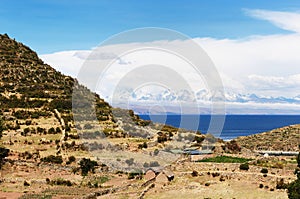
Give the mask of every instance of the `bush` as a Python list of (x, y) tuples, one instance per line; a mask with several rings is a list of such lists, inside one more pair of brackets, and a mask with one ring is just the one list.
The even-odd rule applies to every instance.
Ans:
[(31, 125), (32, 121), (30, 120), (26, 120), (25, 123), (27, 126), (30, 125)]
[(152, 161), (154, 162), (150, 162), (149, 166), (152, 167), (157, 167), (161, 165), (156, 161)]
[(134, 158), (130, 158), (130, 159), (125, 160), (126, 164), (128, 164), (130, 167), (134, 162)]
[[(288, 185), (287, 184), (288, 194), (289, 199), (299, 199), (300, 197), (300, 152), (297, 157), (297, 164), (298, 168), (296, 168), (295, 173), (297, 175), (297, 179)], [(299, 144), (299, 148), (300, 150), (300, 146)]]
[(28, 127), (24, 129), (23, 133), (23, 135), (21, 131), (21, 134), (23, 136), (27, 136), (27, 135), (30, 131), (30, 127), (29, 129)]
[(94, 173), (95, 167), (96, 166), (98, 166), (98, 163), (95, 161), (89, 159), (83, 158), (80, 162), (79, 164), (80, 166), (82, 176), (86, 176), (90, 171)]
[(73, 156), (71, 156), (68, 158), (68, 162), (67, 160), (66, 164), (70, 164), (76, 160), (77, 159)]
[(52, 126), (49, 130), (48, 128), (48, 134), (55, 134), (56, 132), (54, 128)]
[(0, 140), (2, 138), (2, 134), (4, 130), (4, 123), (2, 118), (0, 115)]
[(128, 179), (133, 179), (137, 177), (141, 178), (142, 176), (142, 171), (132, 171), (134, 172), (130, 172), (128, 175)]
[(276, 185), (276, 189), (287, 189), (288, 185), (289, 184), (284, 183), (284, 179), (279, 179), (281, 180), (277, 181)]
[(260, 188), (262, 189), (264, 186), (263, 184), (260, 184), (259, 187)]
[(46, 162), (50, 163), (61, 164), (63, 161), (62, 156), (58, 156), (50, 155), (49, 156), (42, 158), (41, 159), (42, 162)]
[(220, 173), (214, 172), (216, 173), (211, 173), (213, 178), (214, 177), (220, 176)]
[(140, 149), (147, 148), (148, 147), (146, 142), (143, 142), (143, 144), (139, 144), (138, 147)]
[(234, 153), (240, 152), (241, 150), (241, 148), (235, 140), (231, 140), (231, 141), (226, 143), (225, 146), (226, 148)]
[(263, 169), (262, 168), (260, 172), (264, 174), (267, 174), (268, 173), (268, 169), (264, 168)]
[(193, 170), (191, 174), (193, 178), (194, 177), (197, 177), (198, 176), (198, 172), (194, 170)]
[(0, 148), (0, 168), (1, 170), (3, 163), (4, 165), (4, 158), (8, 156), (9, 152), (9, 149), (8, 149), (1, 147)]
[(23, 185), (26, 186), (30, 186), (30, 184), (26, 181), (24, 181)]
[(157, 142), (159, 143), (162, 143), (168, 140), (166, 135), (165, 134), (161, 134), (163, 135), (159, 135), (157, 138)]
[(58, 127), (56, 127), (56, 133), (61, 133), (61, 129)]
[(294, 181), (288, 185), (288, 195), (289, 199), (299, 199), (300, 197), (300, 179), (298, 179)]
[(215, 156), (217, 157), (208, 158), (198, 161), (199, 162), (208, 162), (225, 163), (245, 163), (251, 160), (252, 159), (241, 158), (237, 157), (225, 156)]
[(84, 129), (92, 129), (93, 127), (91, 124), (87, 123), (84, 125)]
[(241, 169), (239, 170), (247, 170), (248, 172), (249, 168), (249, 164), (248, 163), (245, 163), (241, 164), (239, 168)]
[(155, 149), (153, 154), (156, 156), (159, 154), (159, 150), (157, 149)]
[(66, 180), (61, 178), (57, 178), (59, 179), (52, 180), (48, 183), (51, 185), (55, 185), (64, 186), (72, 186), (73, 185), (71, 181), (70, 180)]

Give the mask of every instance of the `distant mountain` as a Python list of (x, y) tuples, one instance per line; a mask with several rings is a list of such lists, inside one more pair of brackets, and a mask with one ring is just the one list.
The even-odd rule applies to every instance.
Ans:
[[(224, 93), (219, 92), (211, 93), (208, 90), (204, 89), (195, 92), (183, 89), (178, 91), (173, 91), (166, 89), (154, 92), (145, 90), (134, 91), (133, 89), (122, 89), (115, 95), (113, 100), (108, 95), (105, 99), (110, 102), (115, 106), (126, 108), (127, 104), (122, 103), (129, 101), (132, 109), (133, 107), (137, 113), (146, 113), (148, 108), (155, 104), (159, 104), (165, 107), (167, 112), (176, 113), (177, 111), (173, 108), (179, 105), (192, 109), (188, 113), (196, 113), (194, 107), (200, 105), (202, 113), (209, 113), (209, 106), (212, 102), (224, 101), (228, 108), (228, 113), (250, 113), (272, 113), (269, 109), (274, 109), (273, 113), (284, 113), (288, 109), (294, 110), (294, 108), (290, 108), (291, 105), (300, 108), (300, 95), (289, 98), (280, 96), (278, 97), (269, 97), (261, 96), (251, 93), (247, 94), (243, 94), (225, 91)], [(159, 110), (153, 110), (154, 112), (159, 113)], [(280, 105), (280, 108), (277, 106)]]
[[(149, 92), (145, 91), (134, 91), (131, 89), (124, 89), (116, 95), (114, 100), (118, 101), (119, 100), (124, 100), (129, 98), (135, 102), (168, 102), (166, 103), (173, 102), (179, 102), (192, 103), (197, 101), (200, 102), (209, 102), (213, 100), (221, 100), (213, 95), (207, 90), (203, 89), (199, 91), (194, 93), (190, 91), (186, 90), (180, 90), (176, 92), (166, 89), (158, 93)], [(300, 95), (291, 98), (281, 97), (269, 97), (259, 96), (255, 94), (242, 94), (230, 92), (224, 92), (224, 96), (225, 102), (234, 102), (243, 103), (247, 102), (264, 103), (291, 103), (300, 104)], [(110, 99), (107, 95), (106, 99)]]

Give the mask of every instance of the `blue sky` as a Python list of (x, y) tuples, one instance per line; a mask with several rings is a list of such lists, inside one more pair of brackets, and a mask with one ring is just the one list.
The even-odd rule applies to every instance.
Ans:
[[(300, 112), (300, 56), (300, 0), (253, 0), (249, 1), (237, 0), (150, 0), (25, 0), (2, 0), (0, 8), (0, 33), (7, 33), (13, 38), (27, 45), (38, 53), (44, 61), (63, 73), (76, 77), (91, 50), (105, 40), (118, 33), (135, 28), (152, 27), (166, 28), (178, 31), (188, 36), (202, 47), (214, 63), (222, 79), (227, 96), (231, 100), (229, 106), (239, 111), (249, 107), (265, 109), (274, 108), (276, 113), (278, 108)], [(144, 41), (138, 40), (137, 44), (127, 43), (114, 45), (116, 49), (105, 48), (101, 49), (106, 55), (111, 55), (120, 48), (127, 46), (137, 48), (143, 47)], [(116, 73), (108, 74), (106, 82), (118, 82), (122, 75), (117, 69)], [(143, 62), (144, 58), (139, 56), (128, 59), (128, 67), (136, 67), (138, 62)], [(190, 48), (185, 46), (184, 41), (175, 41), (171, 44), (190, 53)], [(282, 97), (289, 98), (281, 103), (273, 103), (272, 98)], [(258, 95), (262, 102), (254, 102), (248, 99), (253, 94)], [(188, 80), (192, 84), (199, 86), (198, 90), (202, 89), (197, 80), (193, 81), (192, 75)], [(114, 91), (112, 85), (105, 84), (103, 90)], [(155, 60), (164, 63), (165, 57), (161, 56)], [(241, 101), (239, 96), (243, 96), (248, 102)], [(109, 94), (99, 92), (100, 96), (109, 96)], [(174, 63), (174, 67), (181, 67), (179, 63)]]
[(75, 0), (71, 1), (63, 0), (29, 0), (25, 1), (9, 0), (2, 0), (0, 10), (0, 33), (7, 33), (12, 37), (26, 44), (41, 54), (49, 53), (66, 50), (85, 49), (89, 49), (97, 45), (110, 36), (129, 29), (144, 27), (160, 27), (173, 29), (181, 32), (191, 37), (210, 37), (219, 39), (226, 38), (241, 38), (253, 35), (259, 35), (280, 34), (288, 32), (277, 27), (266, 21), (247, 16), (244, 9), (262, 9), (282, 11), (294, 11), (300, 8), (300, 1), (292, 0), (283, 1), (265, 0), (264, 1), (258, 0), (247, 1), (231, 0), (202, 1), (194, 0), (187, 1), (169, 0), (154, 0), (150, 1), (130, 0)]

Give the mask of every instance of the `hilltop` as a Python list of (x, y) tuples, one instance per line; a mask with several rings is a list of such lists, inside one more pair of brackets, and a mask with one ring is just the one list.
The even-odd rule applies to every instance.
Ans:
[(235, 139), (240, 146), (252, 150), (257, 150), (278, 151), (298, 151), (298, 147), (300, 144), (300, 125), (290, 125), (292, 126), (288, 126), (272, 130), (271, 131), (247, 136), (239, 137)]

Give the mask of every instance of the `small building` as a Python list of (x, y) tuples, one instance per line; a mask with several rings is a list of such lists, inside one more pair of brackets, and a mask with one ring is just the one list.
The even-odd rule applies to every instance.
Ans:
[(151, 168), (146, 171), (144, 176), (145, 180), (147, 180), (148, 181), (153, 179), (156, 178), (157, 173), (152, 169)]
[(211, 150), (200, 150), (202, 151), (195, 150), (197, 151), (190, 151), (189, 155), (190, 157), (190, 161), (194, 162), (197, 161), (201, 160), (205, 158), (210, 157), (214, 154), (213, 153)]
[(162, 173), (159, 173), (156, 177), (155, 182), (163, 184), (170, 182), (169, 181), (166, 175)]
[(165, 169), (164, 169), (160, 167), (155, 167), (157, 168), (150, 168), (146, 170), (144, 177), (146, 181), (150, 181), (154, 179), (155, 179), (155, 182), (160, 183), (164, 183), (162, 184), (172, 181), (174, 179), (174, 175), (172, 171)]
[(168, 181), (172, 181), (174, 178), (174, 173), (172, 171), (168, 170), (164, 170), (162, 173), (167, 177)]

